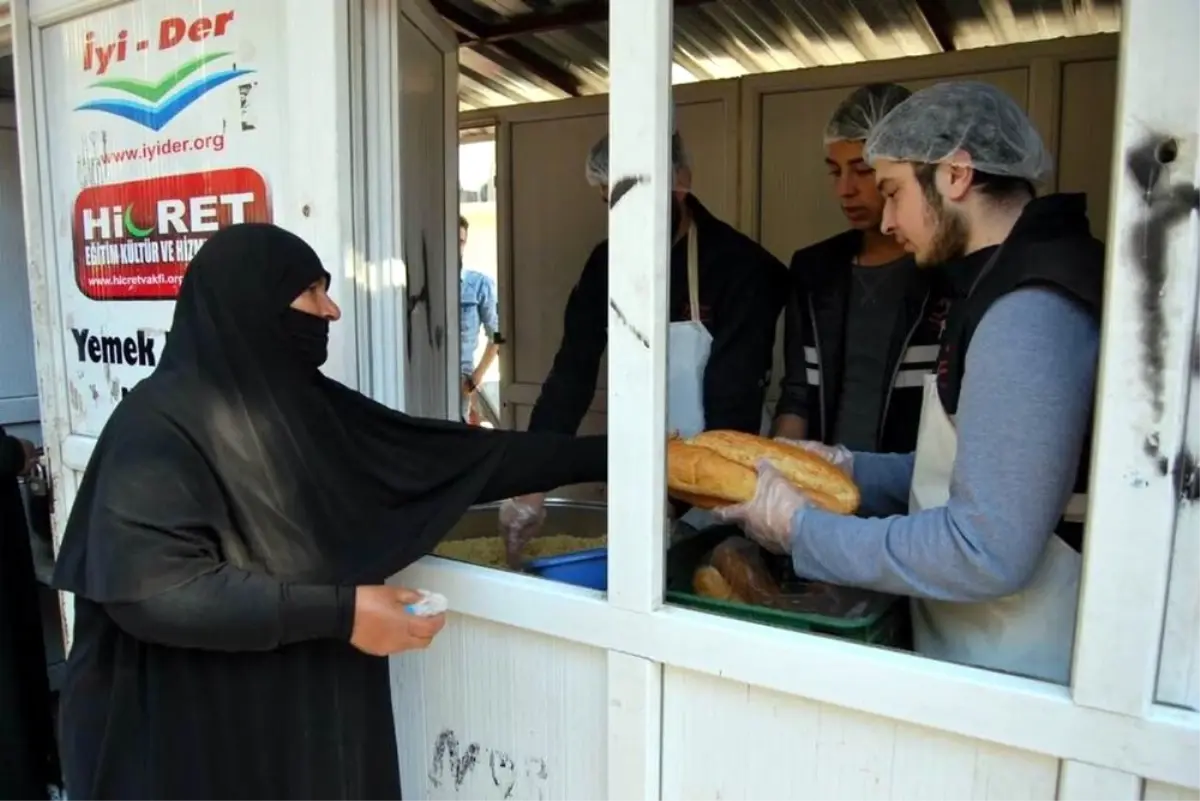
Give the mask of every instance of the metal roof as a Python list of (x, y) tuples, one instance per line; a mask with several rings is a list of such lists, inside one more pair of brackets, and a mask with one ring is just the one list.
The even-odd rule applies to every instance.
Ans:
[[(816, 66), (825, 66), (1117, 31), (1120, 23), (1120, 0), (675, 0), (675, 84)], [(607, 92), (607, 0), (429, 0), (434, 7), (460, 35), (460, 109), (468, 110)], [(9, 2), (0, 0), (0, 53), (7, 47), (10, 20)]]
[[(675, 0), (674, 83), (683, 83), (818, 66), (825, 66), (1117, 31), (1120, 21), (1120, 0)], [(607, 0), (431, 0), (432, 5), (460, 35), (460, 109), (465, 110), (566, 98), (607, 92)]]

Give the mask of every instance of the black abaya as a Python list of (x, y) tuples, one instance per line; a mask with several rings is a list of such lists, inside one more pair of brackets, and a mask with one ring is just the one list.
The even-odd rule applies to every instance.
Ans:
[(43, 637), (40, 605), (27, 523), (17, 480), (25, 461), (25, 451), (20, 441), (6, 435), (0, 427), (0, 799), (47, 799), (49, 784), (56, 783), (51, 699)]
[[(353, 624), (355, 585), (378, 583), (430, 551), (470, 504), (605, 477), (604, 439), (498, 432), (401, 415), (319, 375), (311, 363), (313, 325), (286, 307), (294, 296), (327, 277), (308, 245), (274, 226), (248, 225), (224, 229), (205, 244), (186, 273), (165, 352), (156, 371), (119, 405), (100, 437), (73, 507), (55, 577), (57, 586), (77, 594), (75, 632), (63, 693), (62, 752), (68, 792), (73, 798), (393, 798), (400, 796), (387, 660), (362, 654), (348, 643)], [(299, 343), (293, 336), (297, 323), (307, 331)]]

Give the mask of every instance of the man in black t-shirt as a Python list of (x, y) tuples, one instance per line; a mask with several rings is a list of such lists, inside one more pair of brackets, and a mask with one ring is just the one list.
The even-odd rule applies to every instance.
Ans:
[(825, 160), (839, 203), (851, 230), (795, 252), (790, 267), (791, 288), (785, 325), (785, 374), (775, 412), (774, 435), (790, 439), (812, 439), (841, 444), (858, 451), (909, 451), (914, 446), (919, 417), (922, 380), (934, 365), (943, 304), (930, 293), (930, 275), (919, 272), (901, 242), (880, 230), (883, 200), (875, 186), (874, 172), (863, 158), (863, 145), (872, 127), (911, 93), (897, 84), (872, 84), (857, 89), (837, 107), (825, 131)]

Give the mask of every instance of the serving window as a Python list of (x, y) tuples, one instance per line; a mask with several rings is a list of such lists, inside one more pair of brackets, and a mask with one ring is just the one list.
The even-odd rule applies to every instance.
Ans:
[[(694, 193), (714, 214), (754, 238), (786, 265), (794, 251), (846, 229), (822, 155), (823, 126), (838, 103), (853, 89), (868, 82), (893, 81), (916, 90), (942, 80), (983, 80), (1001, 88), (1028, 112), (1056, 159), (1057, 169), (1044, 191), (1085, 192), (1094, 233), (1104, 239), (1110, 186), (1116, 89), (1116, 37), (1101, 36), (844, 67), (813, 69), (675, 87), (674, 125), (683, 137), (691, 160)], [(465, 113), (459, 123), (474, 135), (484, 126), (494, 126), (496, 178), (494, 186), (496, 274), (506, 338), (499, 360), (497, 426), (525, 429), (559, 344), (566, 301), (592, 248), (606, 235), (606, 205), (583, 176), (587, 150), (608, 130), (606, 96)], [(907, 599), (796, 578), (787, 558), (752, 552), (734, 528), (706, 528), (702, 516), (690, 515), (666, 525), (662, 562), (664, 603), (782, 629), (835, 637), (873, 647), (912, 648)], [(612, 579), (606, 485), (600, 484), (565, 487), (551, 494), (544, 526), (523, 555), (527, 573), (605, 593)], [(447, 558), (506, 570), (495, 505), (472, 510), (436, 553)], [(750, 600), (708, 582), (723, 564), (746, 562), (754, 562), (761, 590)], [(594, 399), (578, 427), (581, 434), (605, 433), (609, 427), (609, 367), (607, 355), (599, 368)], [(783, 366), (781, 318), (767, 404), (773, 409)], [(462, 205), (471, 209), (486, 198), (471, 196)]]

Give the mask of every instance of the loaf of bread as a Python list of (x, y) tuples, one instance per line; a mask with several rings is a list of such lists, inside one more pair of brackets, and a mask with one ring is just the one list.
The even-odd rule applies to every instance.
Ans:
[(718, 600), (744, 602), (742, 598), (736, 595), (728, 583), (716, 568), (709, 565), (703, 565), (695, 571), (693, 578), (693, 590), (697, 595)]
[(858, 488), (848, 476), (825, 459), (801, 448), (761, 437), (734, 431), (709, 431), (687, 440), (672, 438), (667, 443), (668, 485), (671, 495), (687, 502), (689, 498), (705, 499), (710, 505), (701, 508), (747, 502), (753, 498), (757, 482), (756, 463), (764, 459), (781, 472), (788, 481), (803, 491), (816, 506), (839, 514), (852, 514), (858, 507), (860, 499)]
[(716, 546), (709, 558), (709, 563), (729, 587), (732, 595), (749, 603), (766, 606), (774, 606), (782, 593), (779, 586), (772, 576), (759, 546), (744, 537), (734, 536), (726, 539)]
[(734, 536), (722, 540), (709, 554), (693, 574), (693, 590), (696, 595), (717, 600), (751, 604), (792, 613), (822, 615), (842, 618), (860, 613), (865, 602), (861, 591), (850, 591), (820, 582), (799, 580), (788, 570), (772, 569), (769, 556), (757, 545), (744, 537)]
[(674, 439), (667, 442), (667, 482), (671, 495), (690, 503), (702, 498), (709, 504), (706, 508), (746, 501), (753, 497), (757, 480), (756, 471), (722, 458), (711, 450), (684, 440)]
[(682, 502), (694, 507), (705, 510), (709, 510), (729, 505), (730, 501), (702, 495), (698, 495), (682, 491), (671, 491), (670, 496)]

